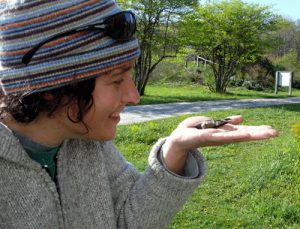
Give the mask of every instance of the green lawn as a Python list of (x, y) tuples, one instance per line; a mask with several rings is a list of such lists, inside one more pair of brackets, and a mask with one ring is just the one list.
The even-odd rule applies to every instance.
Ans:
[[(224, 228), (300, 228), (300, 151), (290, 130), (291, 126), (296, 122), (300, 121), (300, 105), (282, 106), (208, 112), (203, 115), (221, 118), (235, 114), (242, 114), (245, 119), (245, 124), (251, 125), (270, 124), (280, 131), (280, 136), (273, 139), (261, 141), (235, 144), (219, 147), (209, 147), (201, 149), (207, 160), (209, 168), (208, 175), (202, 184), (193, 194), (180, 212), (176, 216), (169, 228), (179, 229)], [(114, 142), (127, 159), (133, 163), (138, 169), (143, 170), (147, 163), (148, 152), (155, 141), (160, 137), (169, 135), (179, 122), (188, 116), (178, 117), (144, 123), (118, 127), (118, 135)]]
[[(263, 91), (265, 92), (259, 91), (248, 90), (244, 88), (228, 88), (227, 93), (223, 95), (221, 94), (210, 92), (207, 87), (201, 86), (189, 86), (155, 85), (147, 85), (145, 93), (141, 98), (140, 104), (156, 104), (163, 103), (184, 102), (203, 101), (207, 100), (240, 99), (269, 98), (284, 97), (288, 97), (288, 92), (287, 88), (284, 88), (276, 95), (273, 90)], [(300, 90), (292, 89), (292, 96), (300, 96)]]

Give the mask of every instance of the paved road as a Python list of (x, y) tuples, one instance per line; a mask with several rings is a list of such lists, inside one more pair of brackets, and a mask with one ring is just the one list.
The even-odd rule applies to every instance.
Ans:
[(300, 97), (290, 97), (292, 98), (274, 99), (257, 99), (235, 100), (209, 101), (205, 101), (186, 103), (188, 102), (180, 103), (172, 103), (152, 105), (148, 105), (132, 106), (126, 107), (124, 111), (121, 114), (121, 125), (134, 123), (143, 122), (156, 119), (168, 118), (169, 117), (182, 115), (186, 114), (201, 113), (209, 111), (218, 110), (232, 109), (237, 108), (246, 108), (268, 106), (280, 105), (287, 104), (300, 103)]

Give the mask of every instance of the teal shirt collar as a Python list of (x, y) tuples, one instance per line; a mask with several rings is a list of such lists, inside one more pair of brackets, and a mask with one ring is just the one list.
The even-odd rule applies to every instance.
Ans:
[(46, 169), (46, 170), (54, 181), (56, 181), (56, 159), (58, 152), (60, 148), (60, 145), (56, 146), (47, 146), (36, 142), (20, 134), (21, 133), (14, 132), (14, 134), (19, 140), (21, 144), (31, 159), (39, 163), (42, 167)]

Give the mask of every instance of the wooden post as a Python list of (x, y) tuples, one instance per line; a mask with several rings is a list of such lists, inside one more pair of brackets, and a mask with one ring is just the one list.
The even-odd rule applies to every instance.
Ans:
[(289, 86), (289, 96), (293, 95), (292, 94), (292, 86), (294, 73), (292, 72), (291, 74), (291, 78)]
[(274, 93), (277, 94), (278, 92), (278, 83), (279, 77), (279, 73), (280, 72), (276, 71), (275, 85), (275, 89)]

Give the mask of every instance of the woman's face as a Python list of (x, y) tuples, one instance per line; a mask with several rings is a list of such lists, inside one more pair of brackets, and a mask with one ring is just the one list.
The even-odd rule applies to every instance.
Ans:
[(96, 78), (95, 84), (95, 88), (92, 94), (94, 104), (85, 115), (83, 120), (88, 128), (88, 133), (86, 127), (82, 123), (76, 124), (72, 131), (76, 138), (81, 138), (97, 140), (112, 140), (116, 134), (116, 127), (120, 120), (120, 114), (121, 112), (127, 104), (137, 104), (139, 101), (139, 95), (137, 90), (131, 77), (131, 72), (133, 67), (134, 61), (130, 61), (125, 63), (119, 68), (113, 70), (103, 75)]

